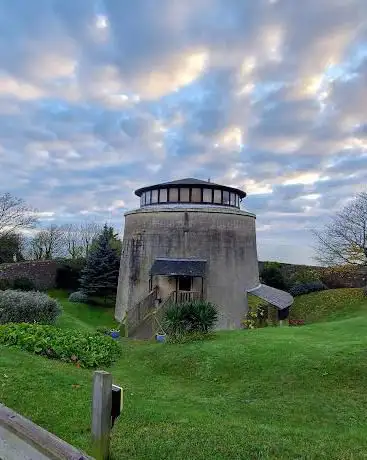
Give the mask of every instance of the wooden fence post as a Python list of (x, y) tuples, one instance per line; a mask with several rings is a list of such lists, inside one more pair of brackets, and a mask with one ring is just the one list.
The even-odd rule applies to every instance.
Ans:
[(109, 456), (110, 435), (111, 429), (112, 388), (112, 374), (104, 371), (95, 371), (93, 381), (92, 417), (92, 428), (93, 456), (98, 460), (107, 460)]

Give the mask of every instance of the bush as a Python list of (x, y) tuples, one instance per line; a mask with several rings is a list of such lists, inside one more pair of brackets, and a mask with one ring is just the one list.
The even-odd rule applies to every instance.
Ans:
[(79, 278), (80, 280), (82, 270), (85, 265), (85, 259), (77, 259), (63, 264), (62, 266), (57, 269), (56, 274), (56, 288), (61, 289), (76, 291), (80, 288)]
[(93, 368), (104, 365), (109, 366), (118, 356), (121, 349), (119, 344), (111, 338), (103, 336), (97, 333), (82, 332), (73, 330), (61, 329), (49, 325), (27, 324), (26, 323), (18, 324), (11, 323), (6, 325), (0, 326), (0, 344), (11, 346), (15, 346), (23, 350), (55, 359), (68, 362), (72, 362), (79, 366), (84, 367)]
[(5, 279), (0, 279), (0, 290), (4, 290), (11, 289), (11, 284), (9, 280)]
[(88, 303), (88, 295), (81, 291), (77, 291), (72, 293), (71, 293), (68, 298), (69, 302), (78, 303)]
[(318, 282), (320, 281), (320, 272), (312, 268), (308, 267), (301, 267), (296, 270), (293, 276), (291, 276), (291, 280), (293, 285), (298, 284), (305, 284), (309, 283)]
[(364, 296), (367, 296), (367, 286), (363, 288), (363, 292)]
[(281, 290), (285, 290), (287, 288), (285, 280), (279, 264), (272, 262), (266, 262), (261, 272), (260, 276), (263, 283), (267, 285)]
[(167, 311), (165, 315), (165, 324), (169, 334), (181, 334), (197, 332), (205, 334), (213, 329), (218, 318), (218, 313), (216, 307), (209, 302), (199, 301), (193, 301), (171, 306)]
[(317, 282), (314, 282), (299, 284), (294, 285), (290, 290), (290, 294), (295, 297), (313, 292), (320, 291), (327, 289), (325, 285), (320, 281), (315, 281)]
[(35, 290), (35, 286), (32, 280), (29, 279), (25, 277), (21, 277), (14, 280), (12, 284), (12, 289), (16, 290), (27, 291), (31, 291)]
[(46, 294), (34, 291), (30, 292), (25, 292), (10, 290), (5, 291), (0, 291), (0, 324), (9, 323), (7, 322), (22, 323), (20, 322), (31, 323), (35, 322), (45, 324), (50, 323), (54, 323), (59, 315), (61, 314), (61, 308), (57, 301)]

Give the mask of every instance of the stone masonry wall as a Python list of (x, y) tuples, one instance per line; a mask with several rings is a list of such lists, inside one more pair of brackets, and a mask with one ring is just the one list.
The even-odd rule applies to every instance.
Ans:
[(55, 287), (56, 275), (57, 268), (61, 265), (58, 261), (50, 260), (48, 261), (31, 261), (6, 264), (0, 264), (0, 279), (5, 279), (9, 281), (12, 281), (18, 278), (27, 278), (32, 281), (37, 289), (42, 290), (50, 289)]

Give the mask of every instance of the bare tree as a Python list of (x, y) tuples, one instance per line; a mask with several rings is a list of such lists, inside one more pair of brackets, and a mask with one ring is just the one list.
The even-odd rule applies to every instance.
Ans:
[(56, 258), (64, 255), (65, 245), (65, 235), (63, 229), (59, 225), (51, 224), (50, 226), (41, 230), (31, 239), (30, 244), (29, 251), (32, 259), (41, 260), (48, 260)]
[(0, 194), (0, 235), (5, 236), (23, 229), (29, 228), (34, 226), (38, 220), (34, 209), (28, 207), (22, 199), (14, 197), (9, 193)]
[(102, 225), (89, 221), (83, 221), (85, 222), (67, 224), (61, 227), (64, 233), (65, 254), (72, 259), (75, 259), (87, 256), (92, 243), (102, 230)]
[(85, 221), (80, 224), (80, 231), (82, 246), (84, 251), (83, 254), (86, 257), (88, 254), (90, 249), (93, 242), (98, 236), (102, 231), (103, 227), (102, 225), (92, 221)]
[(367, 265), (367, 193), (363, 192), (358, 195), (355, 200), (342, 209), (322, 231), (313, 231), (317, 241), (316, 254), (316, 260), (323, 264), (328, 266), (345, 264), (356, 265)]

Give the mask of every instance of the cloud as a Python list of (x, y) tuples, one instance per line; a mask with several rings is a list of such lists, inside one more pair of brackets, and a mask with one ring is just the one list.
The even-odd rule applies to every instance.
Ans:
[(249, 193), (243, 205), (258, 214), (260, 257), (306, 262), (311, 260), (311, 249), (299, 252), (299, 245), (310, 246), (310, 229), (320, 225), (349, 199), (365, 187), (367, 175), (365, 102), (367, 98), (367, 3), (363, 0), (311, 0), (301, 3), (290, 0), (189, 0), (182, 2), (167, 0), (137, 0), (133, 3), (114, 0), (13, 0), (0, 3), (0, 152), (2, 189), (24, 198), (39, 210), (41, 218), (51, 218), (61, 222), (91, 215), (121, 224), (123, 211), (139, 204), (132, 190), (147, 184), (187, 176), (194, 176), (243, 188)]

